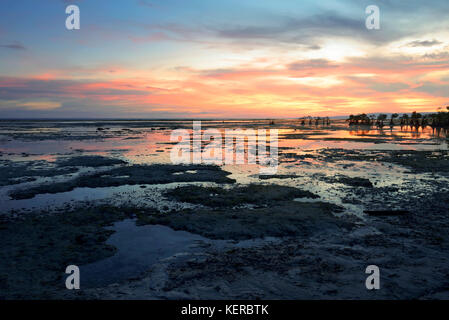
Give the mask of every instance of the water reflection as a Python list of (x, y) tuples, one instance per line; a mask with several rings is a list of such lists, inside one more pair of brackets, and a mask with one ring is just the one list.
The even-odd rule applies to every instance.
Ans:
[[(170, 140), (170, 134), (174, 129), (183, 128), (192, 133), (192, 120), (182, 121), (108, 121), (107, 123), (76, 121), (62, 123), (54, 122), (1, 123), (0, 128), (0, 157), (4, 159), (19, 160), (45, 159), (51, 161), (59, 156), (75, 154), (91, 154), (120, 156), (134, 163), (170, 162), (169, 154), (174, 144)], [(303, 150), (315, 150), (325, 148), (368, 149), (410, 149), (414, 150), (446, 149), (449, 136), (448, 129), (425, 127), (396, 126), (380, 128), (365, 126), (349, 126), (345, 120), (332, 120), (330, 124), (310, 124), (297, 119), (275, 120), (273, 125), (269, 120), (224, 120), (202, 121), (203, 130), (215, 127), (221, 134), (227, 129), (242, 129), (234, 133), (244, 135), (246, 129), (277, 129), (279, 136), (279, 150), (292, 149)]]
[[(279, 174), (298, 176), (294, 179), (283, 179), (276, 182), (295, 186), (299, 183), (306, 189), (321, 195), (322, 199), (335, 202), (340, 196), (332, 185), (317, 181), (317, 176), (342, 174), (350, 176), (365, 176), (377, 182), (379, 186), (388, 186), (394, 183), (401, 185), (405, 169), (398, 166), (386, 166), (375, 161), (355, 162), (348, 160), (326, 162), (319, 156), (320, 152), (332, 151), (335, 155), (346, 150), (358, 150), (370, 154), (374, 149), (377, 154), (391, 150), (447, 150), (448, 130), (425, 127), (395, 126), (381, 129), (367, 126), (350, 126), (344, 121), (333, 121), (329, 124), (309, 125), (297, 119), (275, 120), (273, 124), (266, 120), (254, 120), (202, 121), (201, 137), (209, 129), (216, 129), (222, 138), (221, 159), (231, 158), (236, 163), (235, 152), (236, 142), (227, 147), (224, 138), (226, 129), (233, 129), (236, 137), (243, 137), (247, 135), (247, 130), (274, 129), (278, 130)], [(173, 130), (181, 128), (187, 130), (190, 138), (186, 140), (190, 147), (199, 142), (202, 152), (207, 145), (204, 140), (194, 136), (192, 130), (192, 121), (141, 121), (76, 122), (65, 123), (51, 122), (35, 122), (7, 124), (0, 123), (0, 160), (26, 161), (35, 160), (45, 160), (51, 163), (61, 157), (69, 157), (83, 155), (100, 155), (116, 157), (133, 164), (171, 163), (170, 152), (177, 143), (170, 140)], [(0, 187), (0, 199), (5, 209), (17, 209), (61, 205), (69, 201), (95, 201), (108, 198), (116, 199), (118, 203), (135, 199), (144, 203), (159, 203), (166, 205), (150, 187), (142, 188), (138, 186), (122, 186), (113, 188), (79, 189), (63, 194), (43, 194), (27, 200), (11, 200), (8, 196), (9, 190), (43, 182), (46, 178), (22, 185)], [(249, 148), (255, 137), (244, 138), (242, 146), (244, 151), (243, 164), (229, 165), (225, 162), (223, 169), (232, 173), (230, 177), (240, 183), (260, 182), (257, 177), (261, 171), (258, 165), (249, 163), (248, 159), (260, 153), (256, 148)], [(266, 151), (271, 153), (271, 143), (266, 143)], [(9, 166), (10, 162), (4, 161), (3, 166)], [(56, 179), (68, 179), (72, 177), (59, 177)], [(345, 205), (339, 200), (338, 205)]]
[[(356, 136), (364, 137), (368, 136), (375, 137), (373, 136), (395, 137), (415, 139), (432, 139), (434, 138), (441, 139), (441, 142), (447, 141), (449, 138), (449, 130), (445, 128), (433, 128), (429, 126), (424, 127), (404, 126), (398, 126), (386, 128), (376, 128), (364, 126), (360, 126), (356, 127), (353, 126), (349, 128), (348, 135), (358, 137)], [(336, 135), (343, 138), (345, 137), (345, 132), (337, 132)]]

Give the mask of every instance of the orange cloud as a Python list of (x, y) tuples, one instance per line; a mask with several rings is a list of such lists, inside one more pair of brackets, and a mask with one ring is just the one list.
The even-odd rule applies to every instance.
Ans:
[[(441, 88), (449, 84), (449, 61), (438, 59), (430, 60), (426, 57), (407, 57), (386, 58), (366, 57), (348, 58), (338, 63), (320, 59), (290, 61), (283, 64), (256, 66), (262, 59), (256, 56), (254, 66), (249, 63), (239, 66), (207, 70), (186, 67), (152, 70), (137, 70), (121, 67), (108, 68), (107, 66), (90, 70), (90, 76), (86, 79), (75, 77), (57, 78), (58, 71), (44, 73), (27, 78), (0, 78), (0, 88), (9, 88), (13, 93), (10, 99), (27, 98), (51, 98), (56, 96), (64, 100), (81, 99), (94, 102), (96, 105), (117, 106), (125, 113), (132, 112), (149, 113), (154, 112), (183, 113), (187, 115), (204, 114), (216, 117), (300, 117), (306, 115), (337, 115), (361, 112), (385, 112), (434, 111), (439, 106), (448, 104), (448, 95), (443, 94)], [(113, 74), (106, 70), (121, 70)]]

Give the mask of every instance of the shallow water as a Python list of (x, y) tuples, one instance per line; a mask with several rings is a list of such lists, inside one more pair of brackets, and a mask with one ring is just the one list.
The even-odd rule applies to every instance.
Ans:
[[(266, 120), (218, 120), (201, 122), (202, 130), (217, 128), (222, 134), (227, 129), (241, 129), (236, 132), (240, 135), (245, 135), (245, 129), (278, 129), (279, 141), (279, 163), (277, 174), (294, 174), (300, 177), (292, 179), (276, 179), (261, 181), (265, 183), (274, 183), (299, 187), (316, 192), (323, 199), (342, 205), (342, 191), (331, 184), (318, 180), (315, 175), (334, 176), (339, 173), (352, 177), (366, 177), (381, 187), (402, 184), (411, 179), (420, 180), (425, 174), (409, 176), (406, 168), (393, 164), (353, 161), (324, 162), (316, 157), (297, 159), (294, 155), (317, 155), (322, 149), (371, 150), (407, 150), (426, 151), (449, 150), (445, 133), (428, 128), (416, 130), (409, 127), (405, 128), (395, 127), (382, 130), (359, 127), (348, 127), (344, 121), (333, 121), (330, 126), (301, 126), (299, 120), (276, 120), (273, 126)], [(45, 160), (51, 164), (59, 158), (83, 155), (102, 155), (121, 159), (134, 164), (171, 163), (170, 151), (174, 144), (169, 140), (173, 129), (182, 128), (192, 131), (192, 121), (107, 121), (24, 121), (0, 122), (0, 160), (23, 161)], [(138, 186), (124, 186), (108, 188), (77, 188), (73, 191), (55, 194), (41, 194), (31, 199), (19, 200), (11, 200), (8, 195), (11, 190), (25, 188), (47, 181), (61, 181), (83, 173), (85, 169), (81, 168), (75, 175), (59, 176), (49, 179), (42, 177), (34, 181), (8, 186), (0, 187), (0, 196), (2, 211), (48, 209), (76, 203), (112, 199), (114, 203), (132, 201), (152, 207), (171, 206), (160, 194), (159, 190), (168, 186), (147, 186), (145, 190)], [(224, 165), (223, 169), (232, 173), (230, 177), (236, 179), (238, 183), (261, 182), (257, 177), (261, 167), (251, 164)], [(358, 215), (363, 209), (352, 206), (351, 210)], [(233, 151), (225, 148), (224, 155)], [(249, 153), (245, 143), (245, 155)], [(283, 157), (287, 153), (293, 157)], [(174, 184), (167, 187), (173, 187), (181, 184)]]
[[(363, 256), (365, 248), (339, 241), (353, 241), (358, 244), (373, 236), (404, 243), (409, 240), (394, 233), (383, 237), (396, 227), (383, 223), (375, 224), (365, 210), (409, 210), (428, 196), (446, 192), (449, 184), (449, 170), (436, 174), (429, 170), (415, 171), (401, 162), (388, 161), (387, 157), (399, 150), (411, 150), (412, 160), (428, 163), (426, 159), (418, 156), (432, 150), (431, 157), (449, 149), (445, 134), (427, 129), (417, 131), (406, 128), (383, 129), (349, 128), (344, 121), (333, 122), (330, 126), (301, 126), (297, 120), (276, 121), (273, 126), (266, 121), (202, 121), (202, 130), (217, 128), (222, 134), (227, 129), (239, 129), (236, 134), (245, 135), (245, 129), (279, 129), (278, 164), (276, 175), (261, 178), (259, 164), (228, 164), (221, 166), (237, 184), (260, 184), (290, 186), (319, 195), (318, 199), (300, 198), (294, 200), (301, 202), (325, 202), (338, 205), (343, 211), (335, 213), (337, 220), (351, 219), (357, 227), (347, 235), (335, 234), (335, 230), (320, 230), (315, 237), (294, 239), (293, 243), (299, 242), (309, 247), (310, 265), (316, 266), (315, 256), (328, 257), (329, 251), (339, 247), (344, 251), (349, 247)], [(165, 195), (166, 191), (185, 185), (210, 186), (231, 188), (236, 185), (194, 181), (153, 184), (122, 185), (96, 188), (77, 187), (70, 191), (55, 193), (39, 193), (30, 199), (14, 200), (10, 198), (10, 192), (39, 186), (65, 183), (82, 176), (100, 173), (100, 177), (123, 177), (122, 172), (116, 176), (108, 175), (101, 172), (131, 164), (171, 164), (170, 153), (174, 143), (169, 140), (173, 129), (182, 128), (192, 132), (192, 121), (70, 121), (71, 122), (0, 122), (0, 167), (7, 176), (7, 169), (18, 171), (18, 179), (0, 187), (1, 214), (14, 217), (30, 213), (56, 211), (59, 215), (80, 207), (104, 205), (114, 207), (122, 206), (150, 214), (156, 211), (161, 213), (176, 212), (186, 209), (200, 209), (210, 214), (216, 209), (205, 209), (208, 195), (204, 195), (205, 201), (200, 204), (179, 202)], [(240, 241), (207, 239), (199, 235), (159, 225), (136, 226), (135, 215), (130, 215), (133, 219), (117, 222), (110, 228), (115, 231), (106, 242), (118, 250), (113, 256), (87, 264), (79, 263), (82, 288), (96, 288), (130, 279), (140, 278), (148, 271), (159, 268), (165, 278), (164, 264), (188, 263), (192, 258), (201, 265), (212, 249), (224, 256), (229, 249), (242, 248), (254, 248), (271, 243), (282, 243), (284, 238), (260, 238)], [(22, 177), (19, 170), (61, 170), (61, 160), (72, 160), (85, 155), (98, 155), (123, 160), (127, 162), (89, 167), (78, 165), (58, 175), (45, 174), (41, 177)], [(396, 251), (385, 254), (379, 246), (377, 256), (402, 256), (404, 252)], [(367, 188), (350, 184), (362, 178), (373, 185)], [(228, 208), (237, 212), (258, 207), (252, 204)], [(438, 262), (441, 254), (423, 249), (433, 260)], [(396, 231), (407, 235), (417, 230), (412, 228)], [(347, 255), (337, 259), (344, 264), (350, 265)], [(362, 269), (356, 260), (354, 266), (356, 275)], [(186, 171), (181, 174), (199, 174), (199, 169)], [(224, 148), (223, 155), (233, 155), (232, 149)], [(248, 158), (248, 148), (245, 143), (245, 154)], [(143, 290), (147, 292), (149, 287), (145, 284)], [(192, 137), (190, 143), (198, 141)]]
[(174, 257), (178, 258), (185, 256), (191, 260), (191, 254), (200, 253), (206, 247), (212, 247), (222, 250), (228, 248), (248, 248), (259, 244), (263, 241), (273, 243), (279, 240), (269, 237), (263, 239), (253, 239), (236, 242), (227, 240), (212, 240), (184, 231), (176, 231), (168, 227), (160, 225), (154, 225), (136, 226), (135, 220), (127, 219), (126, 220), (118, 222), (108, 229), (113, 230), (114, 234), (108, 239), (106, 243), (117, 248), (117, 253), (111, 257), (94, 262), (80, 267), (82, 286), (86, 288), (93, 287), (103, 286), (119, 282), (124, 280), (141, 276), (155, 264), (169, 258)]
[(83, 275), (82, 282), (83, 287), (90, 287), (103, 286), (129, 278), (137, 276), (146, 271), (151, 265), (160, 260), (181, 253), (193, 252), (198, 251), (197, 246), (198, 243), (207, 241), (206, 238), (183, 231), (175, 231), (165, 226), (157, 225), (142, 226), (137, 227), (134, 220), (125, 220), (115, 224), (111, 229), (116, 232), (108, 239), (107, 243), (117, 248), (117, 254), (111, 257), (86, 265), (80, 267), (81, 274)]

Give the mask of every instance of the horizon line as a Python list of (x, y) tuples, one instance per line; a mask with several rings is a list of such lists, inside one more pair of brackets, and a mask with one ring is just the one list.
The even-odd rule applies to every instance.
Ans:
[[(334, 119), (344, 117), (348, 117), (352, 114), (343, 114), (345, 115), (326, 116), (322, 116), (310, 115), (298, 117), (273, 117), (269, 118), (265, 117), (261, 118), (231, 118), (227, 117), (219, 118), (154, 118), (138, 118), (116, 117), (78, 117), (80, 118), (72, 117), (37, 117), (33, 118), (19, 117), (0, 117), (0, 121), (46, 121), (58, 120), (65, 121), (84, 121), (105, 120), (128, 121), (176, 121), (187, 120), (196, 121), (233, 120), (286, 120), (301, 119), (311, 117), (315, 118), (320, 117), (320, 118), (327, 117)], [(368, 115), (383, 114), (389, 115), (392, 114), (412, 114), (412, 112), (369, 112), (371, 113), (364, 113)], [(424, 112), (417, 112), (423, 114), (427, 114), (438, 113), (439, 111), (428, 111)], [(353, 113), (356, 114), (364, 114), (363, 113)]]

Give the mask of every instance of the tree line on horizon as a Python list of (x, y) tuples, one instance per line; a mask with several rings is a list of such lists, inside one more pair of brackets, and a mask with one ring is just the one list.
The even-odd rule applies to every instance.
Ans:
[(313, 118), (312, 116), (309, 116), (307, 117), (299, 119), (301, 120), (301, 125), (303, 126), (307, 124), (312, 125), (314, 124), (317, 125), (323, 124), (321, 125), (330, 125), (330, 118), (328, 117), (317, 117)]
[[(399, 123), (400, 126), (423, 127), (429, 126), (433, 128), (449, 128), (449, 106), (445, 107), (448, 111), (439, 111), (435, 113), (423, 115), (414, 111), (411, 115), (404, 113), (401, 117), (398, 113), (391, 114), (388, 125), (392, 127)], [(368, 126), (372, 126), (374, 125), (380, 128), (385, 127), (388, 117), (386, 114), (380, 114), (376, 117), (375, 115), (369, 115), (362, 113), (363, 114), (351, 115), (346, 120), (350, 126), (364, 125)]]

